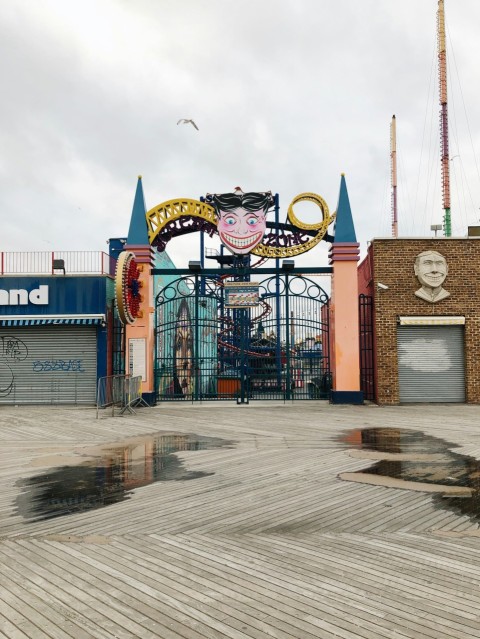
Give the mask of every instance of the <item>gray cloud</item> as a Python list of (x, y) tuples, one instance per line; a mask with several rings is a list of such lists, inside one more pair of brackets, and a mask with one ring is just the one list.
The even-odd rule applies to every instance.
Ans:
[[(230, 190), (239, 183), (245, 190), (272, 190), (279, 193), (283, 216), (292, 198), (302, 191), (318, 191), (335, 209), (341, 172), (345, 172), (358, 237), (363, 245), (375, 235), (390, 235), (389, 160), (389, 127), (392, 114), (397, 114), (398, 136), (400, 233), (430, 235), (429, 225), (442, 219), (438, 151), (438, 99), (436, 89), (436, 1), (350, 0), (263, 0), (116, 1), (70, 0), (6, 0), (0, 18), (0, 76), (4, 90), (0, 106), (0, 207), (3, 230), (1, 250), (104, 250), (106, 238), (127, 234), (137, 175), (143, 174), (147, 207), (178, 196), (197, 197), (207, 192)], [(480, 128), (474, 117), (479, 83), (477, 64), (480, 46), (475, 28), (480, 18), (479, 2), (465, 0), (461, 3), (446, 2), (451, 88), (451, 155), (459, 154), (452, 180), (453, 231), (462, 236), (479, 214), (480, 179), (473, 152), (480, 142)], [(189, 235), (168, 248), (177, 262), (189, 258), (199, 239)], [(194, 118), (201, 131), (175, 124), (181, 117)], [(303, 259), (317, 262), (317, 254)]]

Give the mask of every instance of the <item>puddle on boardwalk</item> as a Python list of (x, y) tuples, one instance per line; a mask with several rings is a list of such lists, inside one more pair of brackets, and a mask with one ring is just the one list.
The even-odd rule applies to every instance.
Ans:
[(88, 460), (72, 465), (61, 465), (46, 472), (18, 482), (16, 486), (21, 486), (22, 492), (17, 498), (17, 512), (27, 520), (36, 521), (104, 507), (130, 498), (132, 490), (160, 481), (181, 481), (195, 479), (214, 474), (206, 472), (192, 472), (186, 470), (176, 454), (182, 451), (195, 451), (223, 447), (232, 447), (233, 442), (218, 438), (200, 437), (190, 434), (169, 433), (132, 439), (112, 445), (103, 445), (99, 448), (79, 451), (83, 455), (87, 454)]
[(420, 431), (391, 428), (367, 428), (352, 430), (341, 435), (340, 440), (351, 448), (350, 456), (375, 461), (371, 467), (356, 472), (342, 473), (338, 477), (346, 480), (435, 493), (433, 499), (438, 506), (451, 509), (458, 514), (465, 514), (478, 521), (480, 517), (480, 461), (470, 456), (460, 454), (453, 451), (458, 445), (427, 435)]

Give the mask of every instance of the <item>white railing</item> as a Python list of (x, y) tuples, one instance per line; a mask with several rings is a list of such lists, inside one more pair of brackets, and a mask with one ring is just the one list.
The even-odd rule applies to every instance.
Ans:
[(42, 252), (0, 252), (0, 275), (21, 275), (40, 274), (49, 275), (60, 274), (71, 275), (88, 274), (115, 275), (116, 260), (105, 252), (99, 251), (44, 251)]

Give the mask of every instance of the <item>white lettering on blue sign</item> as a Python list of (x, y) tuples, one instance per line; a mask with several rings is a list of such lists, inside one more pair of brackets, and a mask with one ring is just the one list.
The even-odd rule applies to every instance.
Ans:
[(49, 289), (48, 285), (40, 285), (38, 288), (34, 289), (29, 292), (24, 289), (13, 289), (9, 290), (0, 289), (0, 306), (7, 306), (28, 305), (29, 303), (37, 305), (47, 305), (49, 302)]

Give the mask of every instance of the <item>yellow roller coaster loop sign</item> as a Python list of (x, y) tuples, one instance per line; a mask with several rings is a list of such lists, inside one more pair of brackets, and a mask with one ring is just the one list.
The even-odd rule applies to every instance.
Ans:
[[(327, 232), (329, 226), (335, 219), (335, 213), (330, 216), (328, 206), (325, 200), (319, 195), (312, 193), (302, 193), (294, 198), (290, 204), (288, 209), (287, 216), (289, 221), (292, 225), (300, 230), (309, 231), (317, 231), (316, 235), (307, 241), (303, 243), (296, 245), (284, 247), (274, 246), (267, 246), (261, 243), (251, 251), (254, 254), (262, 257), (275, 258), (292, 257), (308, 251), (318, 244), (323, 238)], [(322, 214), (322, 218), (320, 222), (313, 224), (307, 224), (300, 221), (296, 216), (293, 209), (294, 205), (302, 201), (310, 201), (318, 206)]]
[[(260, 243), (252, 250), (252, 254), (266, 258), (277, 258), (292, 257), (308, 251), (317, 245), (323, 238), (327, 232), (328, 228), (335, 218), (335, 213), (330, 215), (328, 205), (322, 197), (314, 193), (302, 193), (294, 198), (289, 206), (287, 216), (291, 225), (300, 231), (317, 231), (315, 235), (305, 242), (288, 246), (272, 246)], [(168, 224), (184, 218), (200, 218), (216, 226), (218, 221), (218, 217), (214, 207), (202, 201), (191, 199), (177, 199), (164, 202), (149, 210), (146, 214), (149, 241), (152, 245)], [(321, 212), (321, 220), (313, 224), (307, 224), (300, 221), (294, 213), (294, 205), (302, 201), (310, 201), (317, 205)]]
[(207, 203), (192, 199), (176, 199), (164, 202), (149, 210), (146, 214), (149, 241), (152, 245), (155, 239), (165, 227), (169, 223), (185, 217), (196, 217), (201, 218), (217, 226), (217, 215), (215, 209)]

